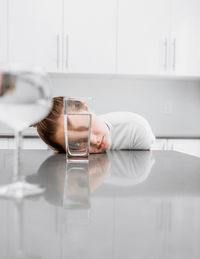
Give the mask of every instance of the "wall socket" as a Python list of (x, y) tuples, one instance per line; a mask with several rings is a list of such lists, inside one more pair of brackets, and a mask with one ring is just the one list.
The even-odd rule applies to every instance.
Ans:
[(161, 113), (167, 115), (171, 115), (173, 112), (173, 106), (172, 102), (168, 102), (170, 101), (166, 102), (163, 104)]

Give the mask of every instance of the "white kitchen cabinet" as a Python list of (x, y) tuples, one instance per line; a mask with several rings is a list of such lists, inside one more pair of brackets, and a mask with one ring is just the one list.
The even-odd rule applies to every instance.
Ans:
[(156, 139), (156, 140), (152, 145), (152, 150), (167, 150), (168, 146), (167, 145), (167, 139)]
[[(162, 151), (172, 150), (200, 157), (200, 139), (167, 139), (162, 138), (164, 139), (156, 139), (155, 143), (152, 146), (152, 150), (164, 150)], [(22, 144), (22, 148), (25, 149), (48, 149), (48, 146), (39, 138), (23, 138)], [(11, 149), (15, 148), (15, 145), (14, 138), (0, 138), (0, 149)]]
[(171, 0), (172, 8), (172, 13), (170, 45), (171, 45), (171, 71), (178, 75), (189, 75), (194, 76), (192, 75), (200, 76), (200, 32), (199, 30), (200, 26), (200, 0)]
[(74, 73), (114, 73), (115, 69), (116, 43), (116, 0), (75, 0), (64, 0), (64, 36), (63, 41), (64, 57), (63, 63), (65, 72)]
[(127, 74), (158, 74), (166, 71), (168, 59), (168, 50), (167, 41), (169, 33), (169, 15), (170, 5), (168, 0), (119, 0), (118, 15), (118, 42), (117, 69), (118, 73)]
[(200, 139), (168, 139), (168, 150), (172, 150), (181, 152), (192, 155), (200, 157)]
[(7, 0), (0, 0), (0, 63), (2, 63), (6, 62), (7, 58)]
[(119, 0), (118, 31), (118, 50), (117, 63), (118, 73), (127, 74), (162, 74), (188, 76), (200, 76), (200, 35), (199, 31), (200, 23), (200, 17), (199, 13), (200, 7), (200, 2), (197, 0), (150, 0)]
[(9, 0), (9, 61), (25, 64), (40, 66), (49, 72), (61, 71), (61, 51), (62, 43), (61, 45), (62, 22), (62, 0), (23, 0)]
[(152, 148), (152, 150), (172, 150), (200, 157), (200, 139), (177, 139), (163, 138), (159, 138), (153, 143)]
[(199, 31), (200, 23), (200, 0), (194, 0), (100, 0), (42, 0), (17, 0), (0, 0), (0, 62), (9, 61), (42, 66), (47, 72), (84, 73), (106, 73), (111, 74), (116, 73), (121, 74), (162, 75), (200, 76), (200, 35)]
[[(39, 138), (23, 138), (22, 143), (22, 148), (25, 149), (48, 149), (48, 146)], [(15, 139), (13, 138), (0, 138), (0, 149), (15, 149)]]

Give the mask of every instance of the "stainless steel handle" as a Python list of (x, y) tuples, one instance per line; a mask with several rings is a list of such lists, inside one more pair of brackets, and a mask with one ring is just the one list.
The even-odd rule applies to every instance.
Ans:
[(68, 68), (69, 64), (69, 38), (67, 34), (66, 36), (66, 40), (65, 38), (66, 43), (65, 48), (66, 46), (66, 54), (65, 63), (65, 67)]
[(164, 43), (164, 62), (163, 66), (166, 72), (167, 68), (167, 63), (168, 59), (167, 61), (168, 57), (168, 42), (167, 38), (165, 38)]
[(57, 35), (57, 69), (59, 69), (60, 61), (60, 37), (61, 36)]
[(162, 148), (162, 150), (166, 150), (166, 146), (165, 143), (163, 143)]
[(174, 72), (176, 69), (176, 39), (175, 37), (172, 44), (173, 46), (173, 57), (172, 68)]

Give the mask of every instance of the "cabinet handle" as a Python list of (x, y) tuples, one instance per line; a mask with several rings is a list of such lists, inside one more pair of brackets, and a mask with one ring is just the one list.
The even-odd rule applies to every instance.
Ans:
[(69, 38), (67, 34), (66, 37), (66, 47), (65, 45), (66, 49), (66, 55), (65, 64), (66, 70), (68, 68), (69, 64)]
[(176, 39), (175, 37), (172, 44), (173, 46), (173, 57), (172, 68), (174, 72), (176, 68)]
[(164, 62), (163, 66), (165, 71), (167, 70), (167, 62), (168, 48), (168, 42), (167, 38), (165, 38), (164, 43)]
[(59, 69), (60, 59), (60, 38), (58, 34), (57, 36), (57, 69)]
[(165, 150), (166, 148), (165, 143), (163, 143), (162, 150)]

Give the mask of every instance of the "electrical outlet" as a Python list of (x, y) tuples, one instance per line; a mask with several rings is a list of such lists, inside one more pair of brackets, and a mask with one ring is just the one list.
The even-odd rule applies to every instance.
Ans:
[(171, 102), (165, 102), (162, 108), (162, 112), (160, 113), (167, 115), (171, 115), (173, 111), (173, 106)]

